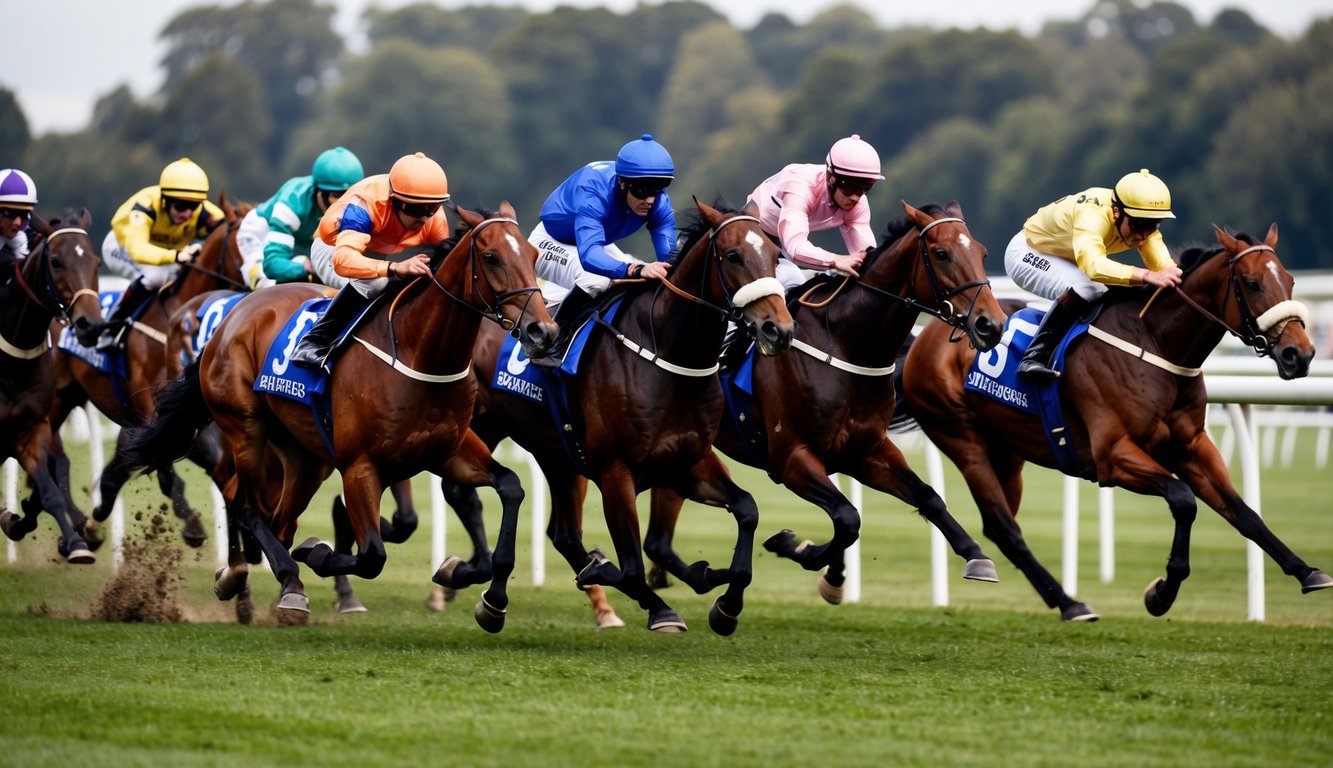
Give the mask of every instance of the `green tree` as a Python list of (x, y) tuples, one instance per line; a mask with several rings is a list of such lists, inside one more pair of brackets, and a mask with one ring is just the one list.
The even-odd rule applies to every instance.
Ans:
[(741, 35), (727, 22), (716, 22), (693, 30), (681, 43), (676, 67), (669, 77), (659, 108), (659, 117), (655, 122), (663, 136), (671, 137), (670, 152), (684, 158), (695, 158), (704, 154), (711, 137), (734, 117), (728, 113), (729, 102), (738, 93), (751, 86), (763, 86), (765, 81)]
[(768, 14), (752, 29), (744, 34), (760, 65), (775, 85), (782, 88), (790, 88), (800, 82), (805, 65), (827, 51), (851, 51), (870, 57), (878, 56), (896, 39), (904, 38), (917, 32), (907, 29), (892, 32), (881, 29), (869, 12), (848, 4), (839, 4), (819, 13), (807, 25), (797, 26), (782, 14)]
[[(336, 7), (309, 0), (273, 0), (269, 2), (246, 1), (230, 7), (211, 5), (184, 11), (170, 21), (159, 36), (169, 48), (161, 63), (166, 73), (162, 93), (169, 97), (179, 91), (198, 64), (215, 54), (226, 55), (249, 69), (262, 87), (262, 109), (268, 123), (289, 128), (271, 133), (263, 147), (265, 159), (272, 163), (282, 158), (291, 129), (313, 116), (319, 96), (334, 73), (334, 66), (344, 51), (344, 42), (331, 28)], [(204, 84), (209, 89), (225, 89), (231, 86), (226, 80)]]
[[(323, 118), (304, 129), (294, 144), (292, 165), (306, 168), (319, 151), (340, 144), (357, 153), (368, 174), (386, 173), (393, 162), (403, 155), (420, 150), (441, 163), (449, 178), (451, 195), (462, 206), (495, 208), (503, 197), (536, 219), (532, 201), (536, 194), (510, 140), (513, 114), (501, 75), (482, 56), (463, 48), (430, 49), (399, 39), (393, 45), (381, 46), (347, 65), (345, 80), (329, 97)], [(384, 83), (394, 83), (394, 98), (385, 98)]]
[(0, 88), (0, 147), (4, 148), (5, 156), (11, 158), (21, 158), (31, 141), (31, 135), (27, 119), (13, 92), (8, 89)]
[(428, 48), (452, 46), (469, 48), (479, 53), (486, 53), (496, 41), (511, 33), (527, 19), (529, 12), (519, 6), (473, 5), (455, 9), (444, 8), (431, 3), (418, 2), (400, 8), (390, 9), (373, 6), (364, 11), (362, 18), (368, 28), (367, 35), (373, 48), (395, 37), (410, 40)]

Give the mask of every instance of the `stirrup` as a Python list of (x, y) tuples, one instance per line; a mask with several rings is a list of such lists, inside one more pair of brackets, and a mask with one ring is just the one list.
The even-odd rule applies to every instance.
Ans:
[[(1017, 375), (1026, 380), (1036, 382), (1046, 382), (1054, 380), (1060, 377), (1060, 372), (1053, 369), (1040, 361), (1035, 360), (1031, 361), (1020, 361), (1017, 371)], [(1025, 362), (1030, 364), (1025, 367)]]

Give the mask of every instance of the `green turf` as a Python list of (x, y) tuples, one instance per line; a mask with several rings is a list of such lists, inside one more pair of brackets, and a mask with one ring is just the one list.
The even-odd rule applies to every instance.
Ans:
[[(1195, 529), (1192, 574), (1168, 618), (1151, 619), (1142, 608), (1141, 590), (1164, 566), (1172, 525), (1162, 501), (1116, 493), (1116, 580), (1099, 582), (1094, 488), (1083, 490), (1079, 594), (1104, 616), (1092, 625), (1063, 625), (1008, 562), (997, 560), (1001, 584), (965, 582), (960, 559), (950, 559), (950, 608), (930, 606), (928, 526), (898, 501), (867, 491), (861, 604), (827, 607), (814, 592), (814, 575), (761, 552), (738, 633), (721, 639), (707, 629), (710, 600), (673, 587), (663, 594), (691, 625), (685, 636), (659, 637), (643, 629), (644, 614), (617, 593), (610, 597), (629, 627), (599, 634), (564, 562), (547, 546), (547, 584), (532, 586), (525, 514), (508, 624), (500, 635), (485, 634), (471, 618), (475, 587), (439, 615), (423, 609), (431, 575), (428, 489), (417, 484), (424, 527), (405, 545), (389, 547), (389, 564), (379, 579), (355, 584), (370, 613), (338, 617), (328, 584), (310, 575), (312, 626), (281, 629), (267, 617), (277, 586), (261, 569), (252, 578), (261, 613), (259, 626), (238, 626), (210, 593), (214, 543), (183, 553), (178, 597), (189, 621), (159, 624), (115, 623), (89, 619), (111, 572), (109, 552), (84, 569), (55, 563), (52, 522), (18, 545), (19, 563), (0, 566), (0, 636), (5, 638), (0, 697), (8, 705), (0, 731), (2, 765), (723, 765), (1327, 765), (1333, 758), (1333, 736), (1322, 718), (1333, 673), (1333, 593), (1305, 594), (1266, 560), (1267, 623), (1246, 622), (1244, 541), (1210, 510), (1201, 510)], [(1333, 569), (1333, 524), (1326, 513), (1333, 477), (1313, 466), (1313, 433), (1306, 431), (1292, 468), (1264, 470), (1263, 511), (1274, 531), (1313, 565)], [(1029, 469), (1023, 523), (1031, 548), (1060, 575), (1060, 480), (1051, 472)], [(761, 509), (760, 538), (783, 526), (820, 541), (829, 535), (824, 515), (751, 470), (736, 469), (737, 481), (756, 494)], [(683, 517), (677, 545), (685, 559), (727, 560), (735, 530), (723, 511), (691, 506)], [(152, 484), (140, 478), (126, 492), (130, 543), (161, 555), (164, 545), (149, 530), (161, 503)], [(945, 492), (959, 521), (979, 537), (981, 522), (951, 467)], [(329, 483), (304, 518), (301, 534), (328, 536)], [(610, 549), (593, 494), (585, 539)], [(448, 550), (465, 555), (463, 533), (451, 519)], [(208, 500), (196, 473), (189, 473), (193, 498)], [(925, 471), (920, 452), (908, 451), (913, 465)], [(494, 496), (486, 495), (488, 514), (494, 531)]]

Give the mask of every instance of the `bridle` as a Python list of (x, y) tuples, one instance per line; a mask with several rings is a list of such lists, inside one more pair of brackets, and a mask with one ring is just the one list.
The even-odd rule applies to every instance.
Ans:
[(432, 284), (457, 303), (500, 325), (503, 329), (517, 336), (519, 332), (519, 323), (506, 319), (499, 310), (512, 297), (528, 294), (520, 313), (520, 317), (527, 312), (528, 304), (540, 289), (535, 286), (521, 288), (503, 292), (497, 291), (482, 273), (480, 266), (481, 255), (477, 246), (477, 237), (488, 227), (497, 223), (508, 223), (518, 227), (516, 220), (505, 217), (492, 217), (481, 221), (469, 231), (470, 280), (479, 297), (489, 293), (491, 300), (483, 299), (483, 306), (479, 307), (452, 292), (440, 282), (434, 271), (429, 275)]
[(762, 297), (783, 293), (780, 287), (767, 282), (777, 278), (761, 278), (734, 291), (730, 290), (724, 278), (722, 255), (718, 254), (717, 235), (725, 227), (738, 222), (751, 222), (758, 228), (761, 222), (756, 217), (740, 214), (724, 220), (707, 232), (708, 248), (705, 258), (712, 270), (705, 270), (700, 293), (705, 293), (709, 275), (713, 274), (727, 300), (727, 306), (722, 306), (685, 291), (670, 280), (660, 280), (661, 286), (692, 302), (712, 309), (733, 322), (738, 322), (742, 319), (744, 307)]
[(1273, 356), (1272, 346), (1266, 332), (1283, 320), (1295, 320), (1308, 327), (1307, 313), (1304, 305), (1290, 299), (1279, 302), (1260, 315), (1256, 317), (1243, 296), (1241, 282), (1236, 269), (1239, 260), (1250, 253), (1265, 252), (1276, 254), (1275, 249), (1265, 244), (1258, 244), (1246, 248), (1231, 256), (1228, 263), (1230, 287), (1241, 319), (1238, 327), (1234, 327), (1201, 305), (1176, 285), (1176, 292), (1185, 302), (1207, 318), (1221, 326), (1251, 348), (1258, 357)]
[(16, 277), (19, 284), (33, 301), (40, 307), (49, 312), (63, 325), (69, 326), (74, 305), (82, 295), (90, 295), (96, 300), (101, 301), (98, 292), (84, 287), (75, 292), (68, 304), (63, 303), (55, 284), (55, 278), (51, 267), (50, 248), (51, 242), (61, 234), (72, 233), (88, 236), (87, 231), (81, 228), (70, 227), (58, 229), (50, 233), (44, 238), (40, 252), (35, 257), (35, 262), (41, 267), (45, 292), (45, 296), (39, 296), (32, 288), (24, 277), (20, 264), (15, 264)]

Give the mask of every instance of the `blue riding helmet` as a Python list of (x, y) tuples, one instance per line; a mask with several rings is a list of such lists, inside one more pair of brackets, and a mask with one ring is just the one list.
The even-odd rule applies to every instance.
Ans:
[(657, 178), (670, 179), (674, 178), (674, 164), (668, 151), (649, 134), (645, 133), (638, 139), (625, 144), (618, 153), (615, 165), (617, 175), (623, 178)]

